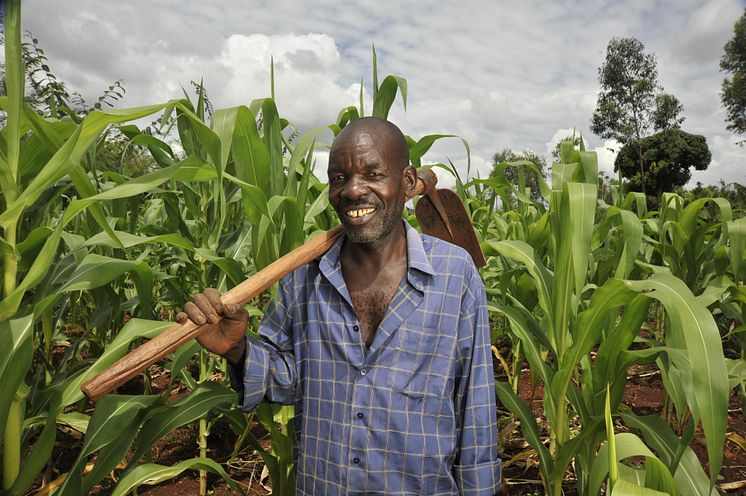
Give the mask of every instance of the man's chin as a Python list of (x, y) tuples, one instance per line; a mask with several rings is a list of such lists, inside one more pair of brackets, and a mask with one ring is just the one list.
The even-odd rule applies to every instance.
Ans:
[[(382, 242), (386, 242), (396, 231), (396, 224), (378, 223), (373, 225), (359, 226), (345, 225), (345, 232), (348, 239), (355, 244), (366, 245), (374, 245)], [(401, 223), (401, 219), (397, 222)]]
[(374, 243), (380, 239), (382, 233), (376, 231), (368, 230), (364, 230), (347, 227), (346, 226), (345, 231), (346, 235), (349, 240), (356, 244), (370, 244)]

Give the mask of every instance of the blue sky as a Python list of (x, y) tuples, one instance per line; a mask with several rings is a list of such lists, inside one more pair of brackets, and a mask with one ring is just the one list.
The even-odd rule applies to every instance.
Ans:
[[(491, 155), (502, 148), (527, 149), (546, 155), (572, 128), (582, 133), (591, 149), (598, 149), (601, 167), (611, 173), (615, 144), (595, 136), (588, 130), (598, 91), (597, 72), (610, 37), (638, 37), (658, 59), (659, 83), (682, 102), (686, 119), (682, 129), (706, 136), (714, 160), (707, 171), (695, 172), (691, 183), (746, 182), (746, 149), (735, 144), (740, 138), (727, 131), (719, 95), (723, 74), (718, 71), (723, 46), (746, 5), (742, 0), (683, 1), (572, 1), (539, 0), (499, 2), (453, 1), (388, 2), (350, 1), (261, 2), (196, 1), (26, 0), (23, 4), (23, 22), (46, 50), (53, 72), (92, 101), (114, 80), (123, 79), (128, 94), (122, 104), (132, 106), (163, 101), (181, 96), (180, 86), (203, 77), (215, 108), (244, 104), (269, 94), (269, 57), (274, 56), (279, 112), (305, 131), (334, 121), (341, 107), (357, 104), (361, 77), (370, 110), (371, 44), (376, 43), (380, 74), (396, 74), (407, 79), (409, 90), (407, 111), (397, 102), (389, 118), (415, 139), (429, 133), (455, 133), (472, 145), (472, 174), (489, 172)], [(425, 158), (435, 162), (452, 159), (463, 171), (466, 163), (464, 148), (457, 139), (440, 141)], [(324, 154), (320, 152), (318, 168), (323, 177)]]

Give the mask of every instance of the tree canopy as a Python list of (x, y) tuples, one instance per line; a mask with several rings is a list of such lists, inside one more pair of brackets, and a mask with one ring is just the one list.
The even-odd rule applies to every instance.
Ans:
[[(691, 168), (698, 170), (706, 170), (711, 160), (711, 154), (704, 136), (691, 134), (678, 129), (668, 129), (642, 139), (639, 143), (643, 151), (643, 161), (646, 173), (644, 177), (645, 190), (659, 198), (663, 191), (671, 191), (678, 186), (682, 186), (688, 182), (691, 177)], [(615, 161), (614, 170), (621, 170), (622, 174), (629, 179), (628, 187), (633, 190), (641, 191), (643, 186), (638, 166), (637, 142), (623, 146)]]
[(596, 108), (592, 116), (591, 127), (592, 132), (601, 137), (615, 139), (624, 145), (633, 145), (637, 153), (637, 174), (642, 178), (641, 183), (643, 194), (646, 186), (643, 154), (643, 150), (639, 145), (641, 139), (648, 135), (651, 129), (660, 130), (679, 127), (684, 119), (680, 115), (683, 109), (678, 99), (672, 95), (663, 93), (658, 81), (656, 56), (645, 52), (644, 44), (635, 38), (614, 38), (608, 43), (605, 61), (599, 69), (599, 82), (601, 86)]
[(724, 53), (720, 61), (721, 70), (731, 75), (725, 78), (722, 85), (721, 99), (726, 112), (727, 129), (740, 134), (746, 133), (746, 11), (735, 24), (733, 37), (724, 46)]

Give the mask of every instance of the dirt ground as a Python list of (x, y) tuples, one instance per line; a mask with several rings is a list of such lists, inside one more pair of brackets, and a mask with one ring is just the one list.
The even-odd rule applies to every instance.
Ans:
[[(514, 425), (507, 426), (501, 421), (503, 445), (504, 476), (512, 496), (543, 494), (536, 456), (528, 456), (529, 448)], [(746, 494), (746, 445), (740, 436), (746, 436), (746, 424), (740, 399), (734, 395), (730, 398), (728, 438), (724, 452), (724, 461), (718, 486), (722, 494)], [(639, 415), (658, 414), (662, 407), (663, 387), (659, 373), (653, 367), (631, 370), (623, 402)], [(153, 447), (153, 462), (165, 465), (170, 465), (199, 455), (197, 429), (193, 426), (177, 429)], [(229, 463), (228, 472), (251, 496), (270, 495), (269, 478), (262, 479), (262, 464), (258, 455), (248, 450)], [(199, 493), (198, 473), (186, 472), (182, 476), (154, 486), (141, 486), (137, 493), (141, 496), (192, 496)], [(62, 473), (69, 469), (82, 444), (82, 437), (72, 432), (62, 432), (59, 437), (54, 453), (54, 468)], [(221, 463), (228, 463), (236, 436), (225, 424), (217, 424), (212, 431), (208, 443), (209, 457)], [(539, 383), (532, 387), (528, 371), (523, 372), (519, 394), (528, 402), (537, 418), (542, 419), (543, 386)], [(208, 487), (211, 495), (224, 496), (235, 494), (220, 477), (208, 473)], [(702, 434), (697, 432), (692, 446), (698, 457), (706, 463), (706, 448)], [(94, 487), (93, 495), (105, 495), (110, 493), (112, 482), (106, 481)], [(263, 438), (262, 443), (266, 447), (270, 443), (260, 425), (256, 425), (255, 436)], [(573, 480), (567, 479), (565, 486), (565, 495), (576, 494)], [(502, 411), (499, 416), (505, 420), (510, 416), (507, 411)], [(132, 393), (139, 388), (135, 383)]]

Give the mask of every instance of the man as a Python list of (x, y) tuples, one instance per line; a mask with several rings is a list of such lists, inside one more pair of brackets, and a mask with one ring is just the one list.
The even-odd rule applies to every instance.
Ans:
[(333, 495), (364, 494), (453, 495), (491, 495), (499, 493), (501, 464), (497, 454), (496, 408), (485, 294), (481, 279), (467, 252), (456, 246), (417, 232), (401, 219), (406, 198), (414, 193), (417, 173), (409, 163), (407, 142), (397, 127), (385, 120), (366, 118), (352, 122), (336, 137), (330, 152), (328, 171), (330, 200), (346, 230), (326, 255), (285, 277), (259, 328), (260, 340), (246, 336), (247, 313), (240, 307), (221, 304), (216, 290), (206, 290), (184, 308), (193, 321), (213, 325), (199, 340), (206, 348), (226, 357), (239, 376), (240, 406), (249, 411), (265, 399), (295, 406), (297, 442), (296, 485), (298, 494)]

